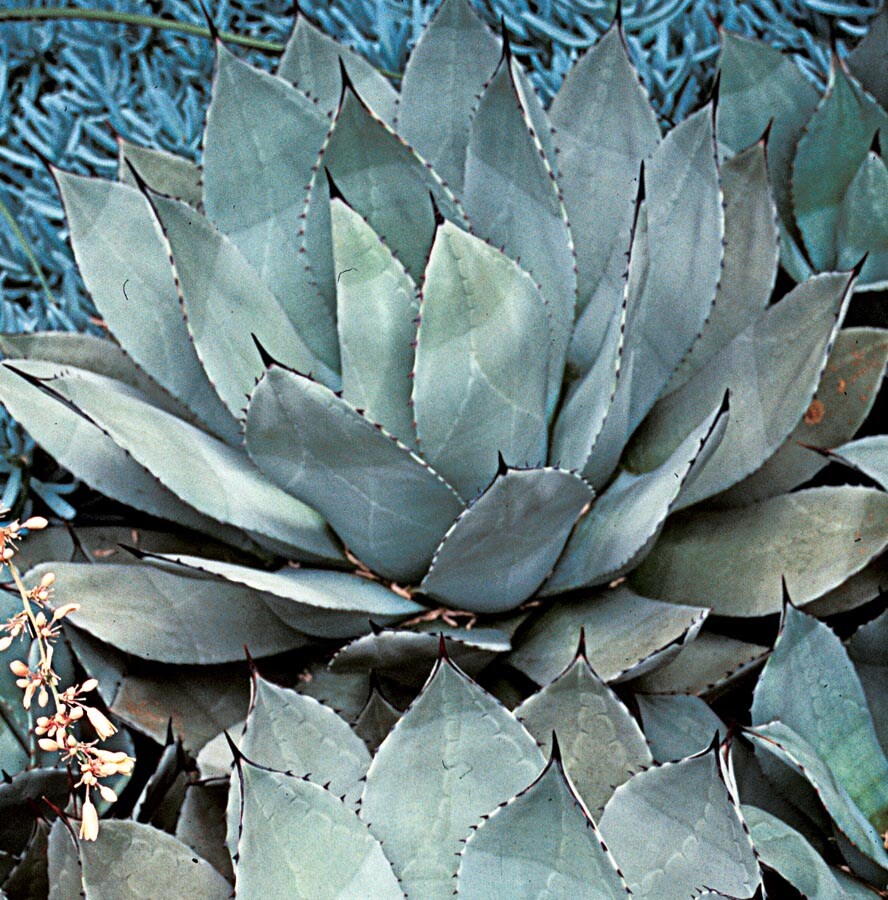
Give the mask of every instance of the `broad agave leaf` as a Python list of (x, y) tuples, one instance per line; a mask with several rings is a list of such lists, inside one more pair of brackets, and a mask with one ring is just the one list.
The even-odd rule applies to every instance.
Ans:
[(768, 163), (781, 223), (781, 260), (786, 271), (799, 282), (813, 273), (852, 266), (868, 254), (855, 289), (882, 290), (888, 283), (888, 219), (884, 208), (888, 177), (876, 137), (888, 124), (884, 92), (872, 87), (881, 77), (873, 63), (885, 19), (884, 13), (858, 58), (857, 68), (834, 55), (828, 84), (823, 95), (776, 48), (732, 34), (724, 34), (720, 62), (722, 97), (718, 117), (720, 139), (734, 151), (743, 149), (773, 121), (768, 150)]
[[(787, 603), (781, 633), (757, 684), (752, 709), (753, 728), (749, 732), (762, 756), (767, 774), (779, 784), (785, 772), (768, 757), (769, 753), (809, 780), (850, 848), (846, 855), (849, 865), (866, 878), (884, 881), (888, 872), (888, 855), (879, 836), (888, 829), (888, 761), (877, 735), (861, 681), (845, 648), (828, 626)], [(786, 690), (787, 677), (792, 677), (793, 690)]]
[(131, 821), (110, 821), (103, 826), (101, 841), (95, 844), (84, 842), (77, 844), (59, 819), (53, 826), (49, 841), (49, 862), (50, 880), (57, 897), (102, 895), (113, 885), (114, 896), (127, 900), (148, 896), (188, 896), (200, 900), (223, 900), (230, 894), (230, 885), (208, 862), (195, 856), (192, 849), (170, 835), (149, 825)]
[[(563, 732), (564, 767), (582, 794), (589, 773), (576, 765), (588, 728), (560, 721), (601, 706), (628, 753), (618, 781), (648, 761), (635, 727), (603, 683), (629, 683), (647, 693), (709, 695), (760, 663), (765, 648), (704, 630), (706, 616), (753, 617), (778, 612), (782, 576), (800, 602), (844, 607), (840, 593), (864, 597), (888, 542), (888, 500), (883, 489), (844, 486), (795, 491), (826, 459), (843, 460), (884, 485), (884, 437), (853, 439), (876, 398), (886, 346), (880, 329), (840, 329), (854, 288), (878, 284), (878, 198), (884, 170), (868, 147), (883, 113), (839, 65), (823, 102), (807, 84), (784, 84), (771, 134), (743, 123), (783, 70), (764, 49), (726, 38), (721, 95), (662, 136), (631, 65), (618, 21), (579, 62), (546, 112), (507, 45), (490, 34), (464, 0), (446, 0), (416, 48), (399, 95), (377, 71), (299, 18), (278, 73), (259, 72), (219, 45), (201, 172), (172, 156), (121, 144), (120, 180), (111, 182), (56, 171), (77, 262), (115, 345), (86, 338), (2, 338), (0, 399), (58, 462), (108, 497), (209, 539), (109, 565), (66, 561), (59, 594), (82, 605), (70, 622), (71, 643), (87, 670), (107, 675), (111, 711), (149, 736), (162, 738), (169, 713), (194, 750), (243, 716), (235, 674), (242, 644), (263, 659), (294, 649), (307, 652), (301, 691), (341, 709), (374, 745), (423, 684), (441, 630), (455, 661), (524, 709), (537, 739), (552, 725)], [(398, 742), (421, 755), (409, 732), (441, 728), (426, 708), (444, 680), (463, 690), (461, 703), (503, 725), (521, 762), (493, 797), (487, 771), (464, 809), (476, 820), (535, 783), (500, 823), (552, 796), (572, 841), (586, 826), (555, 766), (537, 783), (544, 757), (516, 719), (442, 661), (426, 690), (382, 742), (368, 781), (364, 809), (397, 876), (450, 889), (467, 820), (427, 853), (413, 810), (395, 822), (391, 801), (401, 787)], [(244, 779), (342, 826), (349, 859), (391, 883), (374, 839), (358, 838), (350, 810), (302, 781), (264, 771), (278, 763), (244, 749)], [(775, 206), (781, 217), (784, 267), (790, 245), (819, 263), (793, 292), (771, 304), (778, 263)], [(464, 790), (446, 768), (402, 803), (411, 810)], [(840, 195), (818, 193), (817, 160), (843, 181)], [(856, 382), (845, 365), (866, 344), (866, 378)], [(686, 885), (744, 895), (732, 879)], [(588, 660), (561, 677), (574, 660), (582, 628)], [(722, 791), (710, 762), (699, 784)], [(767, 81), (746, 77), (771, 63), (777, 70)], [(370, 669), (390, 706), (372, 699)], [(835, 159), (824, 159), (824, 141), (843, 144)], [(593, 811), (608, 798), (588, 791)], [(543, 688), (533, 703), (527, 678)], [(863, 270), (854, 255), (872, 250)]]
[[(683, 507), (693, 527), (698, 503), (744, 480), (782, 448), (812, 402), (844, 313), (854, 278), (835, 273), (813, 278), (775, 306), (766, 307), (776, 269), (776, 239), (766, 171), (775, 140), (737, 134), (736, 115), (716, 99), (661, 139), (616, 23), (569, 76), (547, 115), (518, 65), (462, 0), (449, 0), (432, 20), (409, 67), (400, 104), (378, 74), (319, 34), (301, 17), (277, 76), (255, 70), (219, 46), (198, 199), (192, 170), (170, 157), (121, 146), (123, 182), (113, 183), (57, 172), (75, 252), (99, 311), (135, 367), (108, 369), (40, 341), (20, 348), (9, 342), (0, 395), (35, 437), (89, 483), (128, 503), (249, 549), (251, 539), (278, 557), (339, 566), (344, 558), (323, 521), (367, 569), (430, 600), (482, 614), (502, 614), (533, 598), (606, 583), (633, 568), (673, 533), (671, 514)], [(422, 100), (469, 44), (478, 51), (438, 113)], [(695, 577), (690, 605), (719, 606), (720, 579)], [(810, 601), (856, 572), (857, 555), (810, 590)], [(718, 159), (719, 121), (739, 154)], [(883, 520), (872, 525), (874, 549), (888, 540)], [(728, 388), (731, 412), (712, 419)], [(852, 511), (841, 527), (853, 534), (859, 522)], [(74, 451), (74, 436), (89, 438), (86, 452)], [(639, 581), (655, 597), (674, 593)], [(292, 600), (318, 606), (310, 590)], [(279, 521), (261, 522), (259, 504)]]
[[(297, 887), (305, 897), (400, 896), (449, 897), (455, 889), (467, 897), (537, 897), (542, 889), (566, 897), (579, 895), (610, 900), (637, 894), (668, 898), (689, 896), (687, 885), (713, 884), (729, 896), (751, 898), (761, 878), (739, 809), (726, 786), (718, 757), (712, 749), (672, 765), (638, 773), (609, 796), (601, 830), (565, 764), (557, 736), (552, 736), (548, 763), (516, 717), (459, 670), (443, 652), (418, 697), (396, 723), (368, 765), (358, 813), (336, 795), (344, 788), (336, 781), (341, 751), (320, 752), (320, 745), (362, 744), (335, 714), (312, 701), (309, 735), (302, 735), (304, 719), (286, 714), (306, 699), (259, 679), (265, 716), (274, 715), (275, 725), (262, 752), (278, 758), (270, 764), (251, 759), (244, 741), (239, 749), (228, 739), (236, 762), (230, 789), (237, 895), (274, 894)], [(583, 726), (590, 740), (602, 747), (613, 737), (611, 718), (562, 709), (565, 729)], [(313, 756), (311, 774), (287, 771), (293, 742)], [(680, 806), (684, 856), (668, 861), (677, 836), (664, 823)], [(249, 716), (247, 733), (258, 724), (257, 707)], [(672, 881), (664, 881), (660, 866), (667, 866)], [(621, 825), (630, 818), (633, 824), (631, 835)], [(217, 770), (201, 768), (204, 777)], [(632, 719), (621, 706), (619, 716)]]

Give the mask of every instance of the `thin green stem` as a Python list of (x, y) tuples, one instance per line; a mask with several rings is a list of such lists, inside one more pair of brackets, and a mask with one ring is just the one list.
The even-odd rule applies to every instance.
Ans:
[[(22, 231), (11, 211), (0, 196), (0, 214), (7, 222), (13, 234), (21, 245), (35, 275), (39, 281), (49, 304), (54, 307), (58, 306), (56, 299), (50, 287), (39, 263), (25, 235)], [(0, 11), (1, 17), (4, 11)]]
[[(71, 7), (49, 7), (47, 8), (28, 8), (0, 10), (0, 22), (72, 20), (123, 24), (169, 31), (182, 34), (209, 39), (212, 35), (208, 27), (178, 21), (171, 19), (116, 11)], [(219, 37), (224, 43), (236, 45), (272, 54), (281, 55), (286, 48), (283, 44), (228, 32), (219, 32)], [(400, 73), (377, 67), (378, 72), (383, 75), (397, 81), (403, 77)]]
[(52, 674), (49, 653), (42, 635), (30, 602), (28, 591), (21, 579), (16, 567), (11, 560), (7, 560), (6, 564), (20, 593), (23, 607), (32, 629), (34, 638), (38, 645), (41, 671), (45, 678), (44, 685), (48, 686), (52, 695), (57, 713), (63, 713), (65, 708), (61, 701), (59, 693), (55, 684), (50, 678)]
[[(130, 25), (170, 31), (191, 36), (211, 38), (210, 28), (165, 18), (115, 11), (70, 7), (49, 7), (47, 8), (28, 8), (0, 10), (0, 22), (10, 21), (66, 20), (94, 21)], [(220, 32), (219, 37), (223, 42), (242, 46), (274, 54), (282, 54), (285, 48), (279, 43), (224, 32)]]

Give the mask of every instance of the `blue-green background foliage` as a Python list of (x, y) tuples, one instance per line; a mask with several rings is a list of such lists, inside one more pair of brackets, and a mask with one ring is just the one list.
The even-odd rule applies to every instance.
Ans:
[[(131, 141), (197, 156), (213, 66), (213, 47), (207, 40), (121, 25), (64, 21), (0, 25), (0, 204), (0, 331), (51, 329), (100, 330), (72, 260), (56, 191), (39, 155), (68, 170), (110, 177), (114, 175), (116, 146), (112, 129)], [(791, 52), (810, 78), (823, 82), (828, 68), (828, 39), (833, 33), (840, 53), (857, 42), (879, 0), (626, 0), (622, 14), (632, 55), (664, 124), (685, 117), (708, 89), (718, 50), (717, 21), (732, 30), (761, 38)], [(613, 18), (616, 0), (474, 0), (477, 9), (493, 24), (504, 16), (517, 55), (522, 59), (543, 99), (548, 102), (578, 53), (597, 39)], [(400, 71), (419, 32), (437, 5), (436, 0), (301, 0), (302, 11), (331, 35), (348, 43), (382, 69)], [(7, 483), (0, 502), (9, 508), (26, 486), (65, 518), (75, 512), (64, 498), (73, 488), (51, 472), (41, 481), (29, 472), (31, 442), (4, 416), (0, 420), (0, 477)], [(290, 0), (218, 0), (207, 4), (220, 29), (284, 43), (293, 23)], [(203, 17), (196, 0), (90, 0), (80, 5), (169, 17), (202, 25)], [(276, 58), (260, 51), (244, 51), (252, 63), (271, 67)], [(43, 0), (5, 0), (6, 7), (57, 5)], [(41, 285), (24, 246), (30, 247), (49, 285)]]

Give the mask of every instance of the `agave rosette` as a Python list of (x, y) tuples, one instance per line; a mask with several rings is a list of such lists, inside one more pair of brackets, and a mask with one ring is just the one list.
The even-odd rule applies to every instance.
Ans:
[(704, 700), (690, 695), (635, 695), (645, 733), (626, 705), (591, 669), (583, 642), (564, 670), (510, 711), (450, 660), (442, 637), (430, 676), (403, 713), (374, 683), (357, 716), (343, 716), (312, 698), (267, 680), (253, 668), (252, 699), (244, 726), (219, 735), (202, 749), (184, 802), (170, 780), (159, 808), (182, 805), (177, 822), (166, 825), (158, 818), (105, 822), (97, 845), (74, 845), (59, 821), (48, 838), (50, 877), (69, 871), (86, 892), (103, 884), (110, 861), (135, 884), (162, 885), (182, 861), (198, 896), (248, 896), (301, 892), (307, 896), (349, 896), (356, 889), (381, 897), (537, 897), (542, 890), (560, 897), (584, 896), (610, 898), (760, 897), (766, 871), (770, 893), (791, 885), (809, 897), (866, 898), (885, 882), (888, 860), (881, 835), (887, 809), (883, 683), (887, 613), (862, 626), (845, 645), (825, 624), (787, 604), (774, 652), (761, 673), (752, 704), (752, 726), (734, 734)]
[(731, 34), (723, 35), (720, 67), (724, 97), (719, 120), (719, 138), (735, 150), (743, 149), (772, 120), (774, 124), (769, 149), (769, 170), (780, 219), (782, 264), (795, 280), (802, 281), (814, 272), (851, 267), (866, 255), (855, 289), (861, 292), (888, 288), (888, 174), (880, 145), (888, 124), (888, 77), (884, 63), (884, 48), (888, 35), (888, 11), (884, 8), (873, 19), (868, 33), (846, 60), (834, 52), (827, 86), (821, 93), (782, 53), (770, 45)]
[[(459, 612), (478, 618), (475, 628), (447, 627), (454, 657), (476, 671), (498, 656), (542, 685), (569, 664), (582, 626), (592, 667), (608, 681), (642, 678), (646, 690), (705, 690), (759, 658), (764, 648), (700, 630), (707, 613), (746, 618), (780, 611), (782, 577), (798, 603), (845, 609), (864, 601), (874, 562), (888, 543), (888, 496), (874, 486), (796, 489), (827, 462), (800, 444), (834, 448), (851, 440), (873, 404), (888, 354), (884, 330), (840, 327), (859, 270), (814, 275), (772, 305), (779, 241), (767, 170), (766, 135), (733, 155), (718, 146), (716, 99), (663, 136), (628, 59), (618, 23), (576, 65), (546, 112), (519, 66), (463, 0), (446, 0), (416, 46), (398, 94), (368, 63), (326, 38), (301, 17), (275, 76), (249, 67), (220, 44), (201, 165), (122, 143), (119, 182), (56, 173), (79, 269), (116, 344), (80, 335), (5, 336), (0, 398), (40, 445), (88, 485), (136, 509), (209, 537), (215, 550), (195, 553), (193, 542), (107, 565), (56, 564), (59, 603), (77, 599), (75, 643), (85, 664), (115, 670), (107, 700), (120, 717), (157, 736), (171, 710), (195, 746), (235, 719), (240, 700), (213, 705), (213, 722), (195, 721), (196, 698), (233, 690), (228, 668), (247, 645), (256, 657), (353, 638), (314, 683), (344, 704), (365, 694), (369, 668), (416, 689), (434, 648), (435, 617), (466, 624)], [(173, 680), (150, 666), (182, 666)]]

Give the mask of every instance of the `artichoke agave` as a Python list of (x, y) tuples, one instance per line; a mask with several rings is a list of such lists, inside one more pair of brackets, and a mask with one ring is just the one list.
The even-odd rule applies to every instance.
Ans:
[(781, 249), (783, 266), (799, 282), (817, 271), (850, 267), (868, 253), (857, 283), (856, 290), (884, 290), (888, 285), (888, 175), (879, 143), (888, 123), (888, 80), (884, 63), (884, 48), (888, 35), (888, 12), (884, 9), (874, 19), (867, 36), (845, 62), (834, 54), (828, 85), (822, 95), (779, 51), (765, 44), (729, 34), (724, 36), (720, 67), (724, 97), (719, 120), (719, 138), (732, 149), (743, 149), (773, 119), (774, 125), (769, 146), (769, 170), (781, 223)]
[[(455, 658), (474, 672), (507, 651), (509, 664), (542, 685), (566, 667), (584, 625), (590, 662), (606, 681), (640, 678), (646, 690), (704, 690), (762, 654), (764, 648), (700, 630), (705, 616), (752, 617), (780, 611), (782, 577), (798, 603), (845, 609), (871, 597), (873, 562), (888, 544), (888, 496), (874, 487), (799, 490), (827, 461), (798, 443), (831, 449), (851, 440), (873, 404), (888, 355), (886, 334), (872, 327), (839, 330), (859, 269), (815, 275), (770, 306), (778, 265), (778, 237), (766, 158), (767, 135), (732, 154), (717, 141), (718, 97), (662, 137), (615, 24), (570, 72), (548, 112), (541, 107), (522, 70), (463, 0), (446, 0), (415, 47), (398, 94), (370, 65), (299, 20), (276, 75), (250, 68), (220, 44), (200, 170), (182, 159), (122, 143), (119, 182), (56, 172), (78, 267), (116, 344), (80, 335), (3, 337), (0, 398), (40, 445), (87, 484), (127, 505), (211, 538), (213, 550), (173, 543), (130, 563), (56, 565), (59, 604), (76, 597), (75, 637), (86, 668), (110, 666), (114, 648), (125, 655), (109, 693), (111, 709), (149, 733), (161, 735), (169, 703), (196, 747), (238, 716), (216, 703), (211, 724), (194, 722), (195, 699), (231, 687), (223, 666), (241, 658), (244, 643), (257, 659), (315, 643), (356, 638), (313, 683), (343, 707), (360, 702), (371, 666), (402, 686), (422, 680), (433, 644), (431, 619), (482, 626), (447, 628)], [(190, 699), (149, 666), (178, 665)]]
[[(729, 729), (704, 701), (690, 695), (636, 695), (646, 734), (620, 700), (592, 671), (582, 645), (563, 673), (510, 712), (449, 660), (442, 638), (433, 671), (411, 706), (401, 714), (375, 686), (353, 726), (315, 700), (265, 680), (254, 670), (250, 713), (235, 742), (227, 733), (206, 745), (197, 758), (200, 779), (190, 784), (173, 837), (145, 821), (107, 821), (97, 844), (72, 843), (61, 821), (48, 834), (49, 873), (55, 886), (88, 893), (125, 878), (133, 897), (160, 890), (171, 896), (227, 897), (233, 880), (237, 896), (384, 897), (508, 897), (681, 898), (761, 896), (762, 868), (781, 875), (773, 890), (788, 883), (807, 896), (834, 900), (875, 896), (859, 877), (884, 885), (888, 860), (879, 832), (887, 824), (884, 683), (886, 613), (859, 629), (845, 647), (826, 625), (788, 605), (776, 646), (756, 685), (748, 741), (725, 740)], [(854, 878), (823, 841), (831, 822)], [(227, 842), (219, 826), (227, 818)]]

